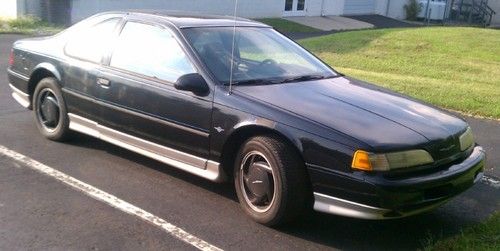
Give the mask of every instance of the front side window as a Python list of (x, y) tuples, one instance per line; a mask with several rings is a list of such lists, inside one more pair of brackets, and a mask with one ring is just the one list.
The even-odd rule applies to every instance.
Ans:
[(102, 57), (108, 48), (111, 41), (114, 35), (114, 31), (121, 18), (113, 18), (97, 24), (91, 27), (85, 28), (82, 31), (74, 32), (65, 47), (65, 53), (69, 56), (96, 63), (100, 63)]
[(271, 28), (241, 27), (236, 27), (234, 41), (234, 54), (232, 50), (233, 42), (233, 27), (204, 27), (200, 28), (187, 28), (183, 30), (188, 40), (205, 64), (220, 82), (227, 84), (230, 80), (232, 71), (232, 79), (234, 84), (250, 84), (301, 81), (333, 77), (336, 73), (308, 52)]
[(161, 27), (135, 22), (127, 22), (120, 35), (111, 58), (110, 66), (150, 77), (168, 81), (169, 82), (175, 82), (182, 75), (195, 72), (196, 71), (179, 44), (171, 33)]

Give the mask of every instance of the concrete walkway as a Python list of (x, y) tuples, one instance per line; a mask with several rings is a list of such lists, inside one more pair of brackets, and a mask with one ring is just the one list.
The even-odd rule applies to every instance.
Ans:
[(409, 22), (394, 19), (379, 15), (358, 15), (354, 16), (337, 16), (315, 17), (294, 17), (284, 18), (287, 20), (320, 29), (318, 32), (300, 32), (286, 33), (286, 35), (295, 40), (327, 35), (339, 32), (351, 30), (371, 28), (398, 28), (421, 27), (421, 25), (408, 23)]
[(315, 28), (324, 31), (336, 31), (346, 30), (367, 29), (376, 27), (372, 24), (350, 18), (339, 16), (325, 16), (321, 17), (288, 17), (284, 19), (297, 23)]

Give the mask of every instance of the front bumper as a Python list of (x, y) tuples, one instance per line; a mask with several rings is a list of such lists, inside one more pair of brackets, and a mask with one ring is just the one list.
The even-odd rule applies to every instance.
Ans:
[(397, 179), (386, 178), (380, 175), (371, 175), (367, 174), (343, 175), (339, 173), (329, 172), (313, 168), (309, 168), (314, 187), (314, 209), (321, 212), (365, 219), (376, 219), (399, 218), (421, 213), (433, 209), (469, 188), (475, 183), (480, 180), (483, 175), (485, 156), (484, 150), (480, 146), (476, 146), (468, 157), (460, 163), (451, 166), (443, 170), (434, 173)]

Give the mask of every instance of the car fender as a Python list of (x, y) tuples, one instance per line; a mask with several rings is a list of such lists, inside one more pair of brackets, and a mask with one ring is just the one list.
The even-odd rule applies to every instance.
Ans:
[(232, 134), (237, 133), (248, 128), (252, 128), (254, 130), (259, 128), (263, 131), (267, 131), (278, 135), (287, 140), (302, 154), (303, 149), (301, 141), (291, 132), (289, 127), (283, 124), (268, 119), (255, 116), (252, 116), (252, 118), (242, 121), (235, 125), (232, 129), (230, 133)]
[(36, 72), (40, 70), (44, 70), (49, 71), (60, 83), (61, 79), (61, 75), (57, 68), (52, 64), (47, 62), (43, 62), (41, 63), (40, 63), (34, 67), (31, 74), (30, 75), (30, 80), (36, 73)]

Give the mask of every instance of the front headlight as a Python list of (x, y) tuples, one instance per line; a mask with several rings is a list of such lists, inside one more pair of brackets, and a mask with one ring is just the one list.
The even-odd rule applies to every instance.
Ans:
[(474, 139), (471, 128), (469, 127), (467, 127), (466, 131), (459, 137), (460, 147), (461, 151), (464, 151), (471, 147), (474, 143)]
[(353, 158), (352, 164), (352, 168), (355, 169), (367, 171), (386, 171), (395, 169), (404, 168), (428, 164), (434, 161), (431, 155), (427, 151), (418, 149), (419, 150), (413, 150), (381, 154), (377, 154), (371, 153), (361, 150), (356, 151)]

